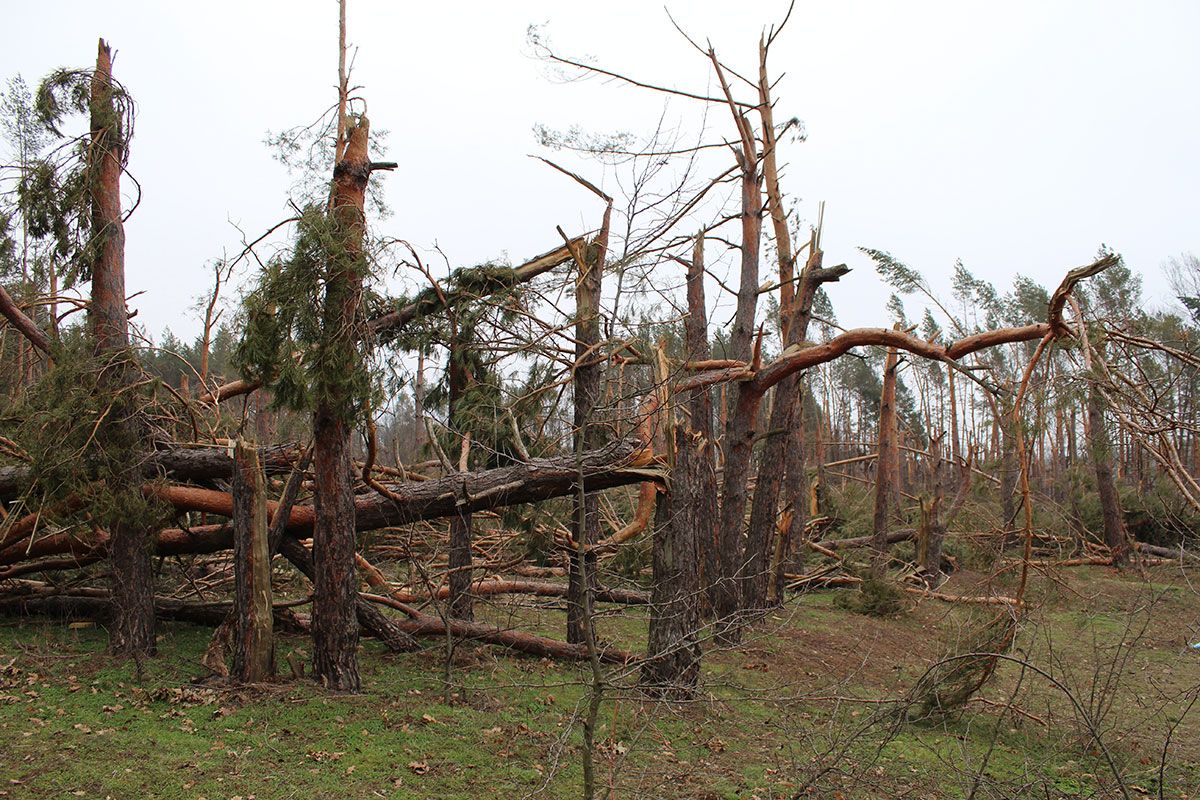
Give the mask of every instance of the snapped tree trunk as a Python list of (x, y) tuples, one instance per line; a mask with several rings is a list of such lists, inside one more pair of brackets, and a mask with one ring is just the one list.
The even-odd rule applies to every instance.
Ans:
[[(697, 538), (699, 586), (703, 587), (702, 610), (710, 614), (715, 607), (721, 569), (718, 518), (718, 484), (716, 470), (716, 448), (713, 444), (714, 436), (712, 390), (709, 386), (690, 391), (688, 402), (688, 428), (699, 440), (694, 457), (694, 474), (680, 476), (677, 480), (695, 480), (695, 486), (688, 489), (697, 504), (693, 518)], [(704, 238), (702, 233), (697, 235), (692, 260), (687, 269), (687, 292), (688, 314), (684, 321), (687, 358), (692, 361), (704, 361), (710, 358), (704, 284)]]
[(876, 550), (871, 570), (876, 576), (881, 575), (886, 566), (888, 549), (888, 531), (892, 496), (898, 484), (898, 465), (894, 460), (897, 429), (895, 400), (896, 394), (896, 377), (898, 354), (896, 347), (888, 347), (885, 363), (879, 421), (878, 444), (878, 455), (876, 461), (876, 488), (873, 519), (873, 546)]
[[(134, 380), (125, 298), (124, 235), (121, 209), (120, 180), (126, 158), (126, 145), (118, 103), (114, 101), (111, 49), (101, 38), (91, 84), (90, 107), (91, 140), (88, 150), (88, 179), (91, 208), (92, 244), (92, 281), (89, 320), (96, 355), (101, 362), (103, 387), (118, 396), (97, 432), (97, 441), (114, 440), (138, 441), (140, 435), (137, 404), (128, 389)], [(110, 650), (117, 655), (141, 656), (155, 653), (155, 621), (149, 533), (141, 521), (119, 518), (111, 522), (109, 550), (112, 573), (113, 624), (110, 633)], [(141, 479), (134, 465), (138, 458), (129, 458), (129, 463), (108, 479), (109, 487), (117, 494), (136, 491)]]
[(1015, 522), (1017, 511), (1017, 487), (1020, 474), (1013, 417), (1011, 406), (1012, 387), (1010, 383), (1009, 390), (1002, 396), (1006, 402), (998, 402), (1001, 417), (999, 422), (1000, 442), (1000, 479), (1001, 507), (1003, 523), (1003, 545), (1009, 546), (1018, 540)]
[[(799, 498), (804, 472), (801, 414), (802, 386), (799, 373), (792, 373), (775, 385), (767, 438), (761, 450), (745, 552), (745, 574), (742, 589), (742, 602), (746, 609), (761, 609), (767, 606), (775, 550), (781, 558), (786, 537), (802, 529), (804, 515), (797, 521), (795, 503)], [(807, 335), (813, 301), (820, 286), (827, 282), (839, 280), (849, 269), (842, 265), (824, 270), (818, 235), (814, 230), (810, 243), (810, 256), (801, 275), (799, 291), (792, 297), (792, 306), (780, 308), (786, 323), (782, 328), (786, 348), (800, 349)], [(784, 506), (790, 513), (783, 526), (779, 524), (779, 499), (785, 483), (789, 486)], [(795, 480), (784, 481), (790, 469), (796, 476)]]
[[(730, 624), (734, 622), (740, 607), (740, 586), (744, 573), (744, 538), (748, 483), (759, 408), (762, 395), (743, 382), (733, 392), (733, 406), (726, 420), (723, 445), (723, 481), (719, 522), (720, 552), (720, 573), (714, 593), (714, 610), (717, 618), (724, 622), (724, 636), (736, 640), (737, 634)], [(730, 339), (730, 357), (750, 364), (754, 354), (754, 326), (758, 285), (762, 202), (753, 146), (744, 144), (747, 154), (739, 153), (742, 172), (742, 234), (740, 279), (737, 303)], [(741, 118), (746, 129), (750, 124)]]
[(922, 499), (920, 525), (917, 536), (918, 544), (918, 562), (921, 566), (926, 581), (930, 588), (937, 588), (942, 575), (941, 560), (946, 528), (942, 513), (942, 506), (944, 499), (945, 461), (943, 457), (942, 444), (944, 432), (931, 438), (929, 447), (931, 454), (929, 465), (930, 497)]
[[(472, 580), (472, 539), (473, 533), (472, 516), (465, 506), (460, 506), (450, 519), (449, 554), (449, 615), (455, 618), (469, 621), (473, 620), (473, 600), (469, 590)], [(451, 317), (454, 330), (453, 349), (449, 356), (448, 379), (448, 411), (451, 430), (463, 437), (464, 457), (469, 458), (469, 419), (463, 408), (464, 396), (472, 376), (468, 374), (466, 351), (472, 344), (470, 334), (458, 328), (456, 318)], [(460, 463), (460, 469), (467, 467), (467, 463)]]
[[(602, 360), (597, 351), (601, 338), (600, 309), (603, 272), (607, 256), (609, 223), (612, 203), (605, 210), (601, 231), (587, 244), (577, 249), (576, 314), (576, 358), (573, 382), (574, 400), (574, 450), (579, 455), (601, 442), (603, 434), (594, 417), (601, 396)], [(585, 549), (600, 539), (598, 496), (592, 493), (577, 493), (573, 498), (571, 534), (578, 547), (569, 551), (569, 585), (567, 603), (566, 639), (570, 644), (586, 643), (588, 622), (582, 618), (590, 606), (586, 593), (593, 590), (592, 581), (595, 570), (595, 555)]]
[(239, 439), (235, 448), (235, 466), (232, 489), (234, 502), (233, 517), (234, 539), (235, 605), (236, 614), (234, 644), (233, 674), (236, 680), (246, 683), (259, 683), (274, 675), (273, 621), (271, 578), (265, 479), (256, 450)]

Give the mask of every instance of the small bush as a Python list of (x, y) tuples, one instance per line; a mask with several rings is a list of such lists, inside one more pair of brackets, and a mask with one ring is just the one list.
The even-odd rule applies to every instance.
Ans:
[(908, 610), (909, 605), (906, 594), (895, 584), (885, 579), (868, 577), (860, 585), (858, 591), (842, 593), (837, 596), (836, 603), (840, 608), (869, 616), (880, 617), (896, 616)]

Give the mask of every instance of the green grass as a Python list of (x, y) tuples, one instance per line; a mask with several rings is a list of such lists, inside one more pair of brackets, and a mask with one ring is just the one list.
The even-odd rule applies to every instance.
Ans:
[[(331, 696), (307, 680), (286, 679), (265, 688), (237, 689), (193, 684), (210, 630), (183, 624), (162, 624), (159, 651), (139, 676), (133, 663), (113, 663), (104, 653), (104, 630), (36, 620), (4, 620), (0, 633), (0, 798), (349, 798), (578, 797), (581, 780), (578, 714), (586, 702), (586, 668), (464, 644), (455, 656), (451, 705), (445, 704), (441, 642), (431, 638), (425, 651), (396, 656), (366, 642), (362, 655), (364, 694)], [(1013, 664), (1003, 664), (982, 695), (1002, 707), (1011, 695), (1024, 715), (974, 702), (956, 716), (903, 724), (883, 699), (902, 697), (927, 667), (992, 610), (926, 602), (898, 618), (873, 619), (839, 610), (832, 591), (801, 597), (756, 625), (738, 648), (706, 654), (702, 700), (681, 706), (651, 702), (633, 689), (630, 675), (615, 675), (599, 718), (597, 768), (601, 796), (638, 797), (813, 797), (966, 797), (981, 770), (985, 796), (1101, 797), (1116, 791), (1110, 768), (1060, 688)], [(1181, 649), (1194, 597), (1186, 590), (1142, 594), (1146, 584), (1077, 571), (1072, 592), (1060, 592), (1023, 627), (1017, 650), (1083, 699), (1096, 690), (1094, 674), (1143, 613), (1151, 616), (1147, 634), (1122, 645), (1132, 653), (1101, 716), (1105, 743), (1133, 795), (1158, 792), (1158, 761), (1170, 717), (1181, 715), (1186, 693), (1200, 686), (1200, 657)], [(1163, 796), (1191, 796), (1200, 783), (1200, 725), (1191, 713), (1173, 734)], [(495, 606), (484, 611), (495, 620), (557, 636), (562, 615), (547, 605)], [(646, 619), (643, 608), (602, 620), (601, 633), (610, 642), (637, 651), (644, 642)], [(282, 668), (286, 651), (309, 649), (304, 639), (285, 637), (277, 643)], [(1176, 586), (1165, 573), (1154, 578), (1168, 588)]]

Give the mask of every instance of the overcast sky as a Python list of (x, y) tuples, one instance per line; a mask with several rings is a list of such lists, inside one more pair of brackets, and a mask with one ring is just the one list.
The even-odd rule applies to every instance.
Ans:
[[(777, 119), (802, 118), (809, 138), (788, 148), (786, 187), (803, 218), (812, 220), (817, 201), (826, 201), (826, 264), (845, 262), (856, 269), (831, 294), (843, 323), (886, 325), (885, 290), (856, 246), (887, 249), (945, 289), (955, 259), (1004, 288), (1019, 271), (1051, 286), (1106, 242), (1143, 273), (1151, 296), (1167, 297), (1160, 267), (1169, 256), (1200, 249), (1196, 218), (1200, 163), (1194, 151), (1200, 116), (1199, 2), (1175, 2), (871, 2), (802, 0), (773, 53), (773, 72), (787, 74), (777, 91)], [(389, 155), (401, 168), (382, 179), (395, 214), (379, 230), (423, 246), (440, 245), (457, 266), (508, 254), (515, 262), (557, 245), (556, 224), (576, 233), (598, 224), (597, 200), (526, 155), (538, 152), (533, 125), (646, 132), (657, 122), (663, 98), (598, 81), (563, 84), (532, 58), (525, 38), (529, 24), (540, 24), (559, 48), (659, 84), (708, 91), (711, 78), (705, 62), (675, 33), (660, 5), (617, 0), (603, 4), (525, 0), (433, 4), (350, 0), (349, 39), (357, 49), (354, 83), (362, 85), (374, 126), (390, 130)], [(100, 35), (117, 49), (116, 75), (134, 94), (140, 110), (130, 169), (142, 185), (142, 204), (128, 226), (128, 285), (147, 329), (194, 336), (200, 325), (193, 305), (209, 284), (206, 262), (239, 249), (238, 225), (251, 239), (285, 216), (289, 179), (262, 142), (267, 132), (311, 121), (336, 98), (336, 2), (311, 0), (184, 3), (42, 0), (8, 4), (0, 33), (0, 79), (21, 72), (32, 85), (54, 67), (90, 65)], [(694, 36), (710, 38), (725, 61), (753, 72), (759, 29), (782, 16), (785, 1), (673, 3), (671, 12)], [(710, 129), (732, 136), (731, 125), (713, 116)]]

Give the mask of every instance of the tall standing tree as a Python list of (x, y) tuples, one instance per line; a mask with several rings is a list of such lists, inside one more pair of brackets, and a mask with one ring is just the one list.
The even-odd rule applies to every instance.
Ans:
[[(124, 248), (125, 236), (121, 206), (120, 181), (128, 155), (122, 113), (114, 99), (111, 49), (101, 38), (90, 90), (90, 114), (91, 136), (88, 149), (88, 181), (91, 204), (91, 299), (89, 321), (95, 353), (100, 362), (102, 384), (114, 395), (114, 412), (104, 418), (102, 438), (134, 443), (143, 437), (135, 398), (129, 390), (135, 378), (126, 305)], [(110, 647), (114, 654), (136, 656), (155, 653), (155, 625), (149, 532), (135, 521), (116, 516), (111, 526), (110, 551), (114, 616)], [(142, 480), (135, 460), (109, 479), (114, 491), (136, 492)]]

